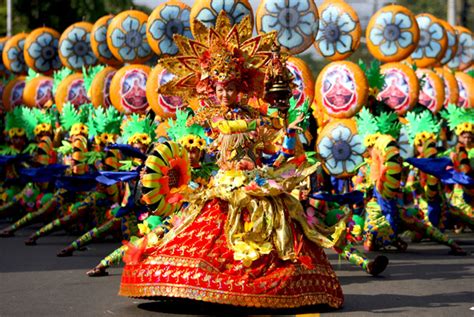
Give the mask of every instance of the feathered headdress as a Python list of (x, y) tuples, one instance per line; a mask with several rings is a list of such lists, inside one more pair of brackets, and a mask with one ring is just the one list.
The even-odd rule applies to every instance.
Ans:
[(187, 121), (190, 114), (180, 110), (176, 110), (176, 120), (168, 119), (169, 128), (167, 131), (170, 139), (179, 143), (183, 146), (188, 149), (197, 148), (203, 150), (206, 145), (204, 128), (198, 124), (194, 124), (190, 126), (187, 126)]
[(470, 108), (469, 109), (458, 107), (453, 104), (449, 104), (446, 110), (441, 111), (441, 116), (446, 119), (449, 127), (451, 131), (455, 132), (458, 136), (465, 132), (474, 133), (474, 109)]
[(129, 119), (124, 122), (122, 126), (122, 137), (128, 144), (141, 143), (145, 145), (148, 145), (155, 140), (156, 134), (155, 130), (157, 126), (149, 117), (144, 117), (137, 114), (132, 114)]
[(240, 92), (249, 95), (262, 95), (264, 88), (264, 66), (271, 58), (271, 48), (276, 36), (276, 32), (262, 34), (252, 38), (252, 26), (250, 16), (245, 17), (240, 23), (233, 26), (225, 12), (221, 11), (217, 18), (215, 27), (208, 28), (198, 20), (194, 20), (193, 39), (189, 39), (175, 33), (174, 39), (181, 55), (160, 60), (159, 64), (177, 77), (159, 88), (159, 93), (166, 95), (174, 95), (189, 100), (195, 97), (208, 98), (214, 94), (215, 83), (222, 82), (236, 81)]
[(421, 146), (425, 141), (429, 139), (436, 140), (441, 128), (441, 122), (436, 122), (435, 118), (429, 110), (425, 110), (417, 114), (414, 112), (407, 112), (406, 118), (408, 122), (406, 126), (408, 137), (410, 144), (417, 146)]

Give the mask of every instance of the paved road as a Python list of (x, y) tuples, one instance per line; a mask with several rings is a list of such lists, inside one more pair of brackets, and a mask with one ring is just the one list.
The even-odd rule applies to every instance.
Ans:
[[(337, 255), (330, 251), (329, 257), (340, 279), (345, 295), (345, 307), (338, 311), (329, 311), (318, 307), (297, 311), (288, 311), (248, 310), (216, 305), (196, 304), (192, 302), (152, 302), (119, 297), (117, 293), (120, 280), (121, 268), (110, 269), (110, 277), (92, 278), (85, 275), (86, 271), (93, 266), (108, 252), (114, 249), (118, 244), (111, 242), (104, 242), (92, 245), (85, 251), (78, 252), (71, 258), (56, 258), (55, 253), (75, 237), (59, 234), (39, 240), (39, 245), (32, 247), (24, 246), (23, 241), (33, 230), (27, 229), (19, 232), (15, 238), (0, 239), (0, 316), (185, 316), (198, 315), (217, 316), (271, 314), (294, 315), (321, 313), (322, 316), (367, 316), (382, 313), (392, 316), (447, 316), (451, 317), (474, 316), (474, 280), (474, 255), (463, 257), (448, 256), (446, 247), (427, 242), (419, 244), (410, 244), (406, 254), (389, 253), (390, 266), (382, 277), (373, 278), (343, 261), (339, 261)], [(463, 247), (470, 253), (474, 251), (474, 233), (465, 233), (454, 237), (463, 243)], [(4, 227), (6, 223), (0, 223), (0, 228)]]

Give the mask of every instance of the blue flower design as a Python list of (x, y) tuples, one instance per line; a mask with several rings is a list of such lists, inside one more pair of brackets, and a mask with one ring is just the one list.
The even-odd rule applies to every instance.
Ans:
[(66, 58), (69, 65), (73, 68), (77, 70), (93, 65), (97, 62), (97, 58), (93, 53), (90, 44), (90, 33), (84, 29), (80, 27), (74, 27), (67, 35), (67, 36), (60, 44), (59, 50), (62, 56)]
[(449, 62), (448, 66), (453, 69), (459, 68), (461, 64), (469, 64), (472, 60), (474, 56), (473, 39), (471, 33), (463, 32), (458, 35), (458, 49), (455, 57)]
[(361, 137), (357, 134), (353, 134), (349, 128), (341, 124), (340, 124), (333, 128), (330, 137), (324, 136), (318, 144), (318, 151), (321, 157), (324, 159), (324, 163), (330, 174), (336, 176), (345, 173), (352, 173), (357, 166), (362, 163), (363, 159), (362, 155), (365, 151), (365, 147), (363, 145)]
[(52, 70), (56, 70), (61, 68), (61, 62), (58, 53), (58, 44), (59, 40), (50, 33), (46, 32), (37, 37), (36, 41), (31, 44), (28, 49), (28, 53), (31, 58), (35, 60), (34, 66), (38, 72), (47, 72)]
[(352, 49), (353, 40), (351, 35), (349, 33), (356, 29), (357, 24), (351, 17), (350, 15), (333, 6), (330, 6), (321, 12), (319, 24), (319, 31), (316, 38), (316, 42), (321, 53), (325, 57), (333, 56), (336, 52), (340, 54), (344, 54), (348, 52)]
[(151, 55), (151, 49), (147, 41), (146, 32), (146, 22), (141, 25), (139, 20), (131, 16), (127, 16), (123, 21), (121, 26), (123, 30), (116, 28), (111, 35), (113, 47), (119, 48), (119, 55), (124, 62), (132, 62), (138, 58), (145, 58)]
[(178, 53), (178, 48), (174, 42), (173, 37), (174, 34), (179, 34), (192, 39), (192, 34), (190, 30), (190, 10), (186, 8), (182, 9), (178, 6), (168, 5), (161, 10), (160, 14), (161, 18), (154, 21), (152, 23), (149, 27), (149, 31), (153, 39), (159, 42), (159, 48), (162, 54), (174, 55)]
[(457, 38), (456, 38), (455, 34), (447, 30), (446, 30), (448, 41), (448, 47), (444, 56), (441, 61), (441, 64), (447, 64), (453, 57), (453, 52), (452, 48), (456, 43)]
[(7, 53), (8, 58), (10, 62), (10, 70), (15, 73), (21, 73), (26, 72), (28, 68), (25, 62), (24, 57), (23, 51), (25, 42), (25, 39), (23, 39), (19, 41), (17, 45), (10, 48)]
[(416, 18), (420, 31), (420, 37), (417, 48), (412, 54), (411, 57), (416, 60), (416, 59), (420, 59), (425, 57), (430, 58), (435, 58), (441, 53), (442, 49), (441, 45), (438, 41), (442, 39), (444, 35), (442, 26), (438, 23), (432, 21), (430, 17), (426, 16), (420, 16)]
[[(8, 71), (4, 64), (4, 63), (2, 58), (0, 58), (0, 72), (3, 73), (7, 72)], [(0, 57), (2, 53), (3, 55), (3, 51), (5, 46), (6, 41), (2, 41), (4, 42), (0, 42)]]
[(110, 23), (111, 19), (107, 22), (107, 25), (103, 25), (96, 29), (96, 30), (93, 35), (94, 36), (94, 40), (98, 43), (99, 43), (97, 48), (100, 55), (106, 59), (112, 59), (114, 58), (111, 51), (110, 50), (107, 43), (107, 27)]
[(375, 27), (371, 29), (369, 36), (370, 41), (376, 46), (378, 46), (382, 53), (386, 56), (391, 56), (397, 53), (399, 47), (406, 48), (412, 44), (413, 44), (413, 36), (409, 30), (412, 26), (412, 22), (409, 16), (403, 13), (396, 13), (395, 15), (391, 12), (383, 12), (376, 18)]
[(217, 19), (218, 14), (222, 11), (225, 11), (230, 20), (231, 24), (239, 23), (247, 15), (252, 14), (251, 9), (246, 6), (242, 3), (236, 0), (211, 0), (211, 8), (204, 8), (197, 14), (196, 18), (204, 24), (207, 28), (214, 27)]
[(304, 44), (306, 38), (316, 36), (319, 27), (318, 18), (312, 10), (309, 1), (303, 0), (274, 0), (266, 2), (265, 6), (267, 13), (261, 17), (261, 31), (266, 32), (277, 31), (279, 44), (291, 50), (299, 47)]

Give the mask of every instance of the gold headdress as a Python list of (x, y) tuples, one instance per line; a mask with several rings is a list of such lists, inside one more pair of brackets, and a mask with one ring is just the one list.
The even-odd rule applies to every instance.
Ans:
[(245, 17), (240, 23), (232, 26), (229, 19), (223, 10), (218, 16), (215, 27), (207, 28), (198, 20), (194, 20), (194, 40), (175, 34), (174, 39), (181, 55), (162, 59), (160, 64), (177, 77), (159, 88), (159, 94), (179, 96), (187, 100), (197, 97), (202, 98), (211, 97), (214, 93), (214, 88), (217, 83), (223, 82), (236, 81), (240, 92), (250, 96), (262, 96), (264, 91), (265, 65), (272, 57), (271, 48), (276, 36), (276, 32), (267, 33), (252, 38), (252, 24), (249, 16)]

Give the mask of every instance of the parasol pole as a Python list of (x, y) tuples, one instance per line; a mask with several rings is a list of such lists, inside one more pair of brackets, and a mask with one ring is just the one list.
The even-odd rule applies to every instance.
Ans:
[(11, 0), (7, 0), (7, 36), (11, 36), (12, 34), (12, 5)]

